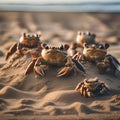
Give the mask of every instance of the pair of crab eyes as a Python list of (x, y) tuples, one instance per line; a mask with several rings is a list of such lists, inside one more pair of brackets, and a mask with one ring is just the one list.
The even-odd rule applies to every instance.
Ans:
[[(65, 49), (64, 48), (64, 46), (62, 45), (58, 48), (61, 50)], [(49, 49), (49, 46), (47, 45), (46, 44), (45, 49)]]
[[(98, 47), (100, 49), (104, 49), (104, 47), (101, 43)], [(89, 45), (86, 45), (86, 48), (89, 48)], [(96, 45), (91, 46), (94, 47)]]
[(30, 38), (33, 37), (39, 37), (37, 34), (33, 35), (34, 34), (29, 34), (26, 36), (25, 34), (25, 36)]

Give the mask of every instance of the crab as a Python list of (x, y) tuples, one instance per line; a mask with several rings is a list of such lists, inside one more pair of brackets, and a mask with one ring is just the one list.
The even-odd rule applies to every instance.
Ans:
[(88, 61), (96, 64), (96, 65), (98, 69), (100, 74), (103, 74), (108, 72), (109, 74), (109, 72), (115, 74), (115, 73), (118, 69), (119, 72), (120, 65), (119, 61), (113, 56), (109, 54), (107, 54), (107, 49), (109, 48), (109, 44), (108, 43), (102, 44), (98, 43), (94, 44), (88, 44), (84, 43), (83, 45), (84, 47), (82, 55), (80, 52), (79, 54), (79, 52), (74, 55), (73, 58), (74, 59), (82, 61)]
[(28, 66), (25, 72), (26, 75), (30, 73), (30, 72), (34, 70), (34, 73), (38, 76), (44, 77), (46, 75), (46, 71), (48, 70), (50, 66), (54, 66), (61, 67), (58, 71), (57, 73), (57, 77), (66, 76), (74, 72), (75, 74), (78, 71), (80, 71), (84, 73), (85, 73), (85, 71), (84, 67), (80, 62), (76, 60), (71, 58), (71, 57), (67, 55), (67, 51), (69, 47), (69, 45), (65, 44), (66, 45), (62, 45), (59, 47), (49, 47), (47, 44), (43, 43), (41, 45), (42, 49), (41, 54), (38, 58), (33, 59), (29, 65)]
[(96, 76), (95, 78), (85, 79), (81, 82), (79, 83), (78, 84), (75, 89), (75, 90), (80, 92), (80, 94), (86, 97), (95, 97), (103, 94), (109, 91), (110, 90), (108, 86), (102, 81), (98, 78)]
[(5, 58), (6, 60), (13, 54), (17, 51), (20, 51), (18, 52), (22, 55), (24, 55), (26, 50), (35, 48), (39, 48), (41, 43), (40, 38), (41, 35), (39, 34), (29, 34), (23, 33), (19, 40), (19, 42), (14, 43), (9, 49), (7, 53), (6, 54)]
[(68, 52), (70, 56), (72, 56), (78, 52), (76, 51), (82, 51), (82, 49), (84, 46), (83, 45), (84, 43), (88, 44), (92, 44), (96, 43), (96, 35), (92, 33), (88, 32), (84, 32), (78, 31), (76, 39), (76, 42), (71, 43), (70, 47)]
[(88, 44), (92, 44), (96, 43), (96, 35), (92, 33), (88, 32), (84, 32), (78, 31), (76, 39), (76, 43), (80, 46), (81, 46), (82, 48), (84, 43)]

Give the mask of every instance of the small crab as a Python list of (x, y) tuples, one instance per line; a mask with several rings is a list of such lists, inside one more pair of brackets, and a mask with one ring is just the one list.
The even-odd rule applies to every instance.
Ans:
[(41, 77), (45, 76), (46, 69), (47, 71), (49, 67), (49, 66), (53, 66), (62, 67), (58, 70), (57, 77), (64, 76), (68, 75), (74, 72), (79, 71), (79, 70), (84, 72), (85, 74), (85, 70), (83, 66), (80, 62), (73, 59), (67, 55), (67, 51), (69, 47), (67, 44), (63, 45), (62, 45), (59, 47), (50, 47), (47, 45), (43, 43), (41, 45), (42, 49), (41, 54), (37, 59), (33, 59), (33, 61), (31, 61), (31, 62), (28, 66), (25, 73), (26, 74), (30, 73), (33, 69), (35, 73), (35, 74), (41, 76)]
[(73, 58), (74, 59), (82, 61), (88, 61), (96, 64), (97, 67), (99, 71), (99, 73), (104, 74), (102, 73), (111, 72), (114, 74), (115, 74), (116, 70), (119, 70), (120, 64), (118, 60), (114, 57), (111, 55), (107, 54), (107, 49), (109, 48), (109, 44), (108, 43), (102, 44), (98, 43), (94, 44), (89, 44), (91, 45), (84, 43), (83, 45), (84, 47), (83, 52), (81, 55), (79, 52), (74, 55)]
[(35, 34), (29, 34), (23, 33), (19, 40), (19, 42), (17, 42), (10, 47), (5, 57), (6, 60), (13, 54), (18, 50), (21, 55), (23, 55), (26, 50), (29, 49), (35, 48), (39, 48), (41, 43), (40, 38), (40, 36), (42, 35), (38, 34), (33, 35)]
[(86, 97), (93, 97), (101, 95), (108, 91), (109, 91), (109, 89), (107, 85), (102, 81), (100, 80), (96, 77), (95, 78), (85, 79), (81, 82), (79, 83), (78, 84), (75, 89), (75, 90), (80, 92), (80, 94)]
[(77, 37), (76, 38), (76, 42), (79, 46), (83, 47), (84, 42), (85, 43), (88, 44), (92, 44), (96, 43), (96, 35), (89, 32), (84, 32), (78, 31)]

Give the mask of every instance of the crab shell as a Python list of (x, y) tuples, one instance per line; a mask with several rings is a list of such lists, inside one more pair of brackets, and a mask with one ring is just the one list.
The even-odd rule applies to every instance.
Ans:
[(95, 79), (85, 79), (84, 81), (84, 85), (90, 89), (90, 90), (94, 91), (101, 83), (99, 79), (97, 78), (93, 78)]
[(77, 37), (76, 38), (76, 42), (79, 46), (83, 47), (84, 42), (85, 43), (89, 44), (93, 44), (96, 43), (96, 35), (94, 34), (89, 33), (91, 32), (84, 32), (78, 31)]
[(101, 81), (96, 77), (95, 78), (89, 79), (85, 79), (81, 82), (79, 83), (75, 89), (80, 92), (80, 94), (86, 97), (91, 97), (98, 96), (103, 94), (107, 91), (109, 91), (109, 89), (107, 85), (103, 82)]
[(21, 37), (20, 38), (19, 43), (24, 46), (30, 48), (38, 47), (36, 46), (38, 45), (40, 41), (40, 36), (42, 35), (38, 34), (33, 35), (35, 34), (30, 35), (30, 34), (23, 33)]

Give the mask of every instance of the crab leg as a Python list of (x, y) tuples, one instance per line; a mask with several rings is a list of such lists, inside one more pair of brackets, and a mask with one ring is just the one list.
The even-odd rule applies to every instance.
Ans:
[(77, 91), (80, 89), (83, 84), (83, 82), (82, 82), (78, 83), (78, 84), (75, 89)]
[(83, 96), (85, 92), (85, 88), (83, 83), (80, 89), (81, 96), (82, 94)]
[(86, 73), (85, 69), (81, 62), (77, 60), (73, 59), (72, 60), (74, 63), (77, 69), (85, 73)]
[(88, 96), (87, 88), (85, 87), (83, 87), (83, 96)]
[(101, 83), (104, 88), (108, 91), (110, 91), (109, 87), (104, 83)]
[(36, 61), (36, 59), (33, 59), (30, 63), (26, 69), (25, 74), (25, 75), (29, 74), (31, 71), (32, 73), (32, 71), (34, 67), (34, 65)]
[(90, 97), (94, 97), (93, 92), (92, 94), (89, 90), (88, 92), (86, 91), (87, 92), (87, 96)]
[(7, 60), (13, 53), (17, 51), (17, 44), (19, 43), (16, 43), (12, 45), (7, 53), (5, 57), (5, 60)]
[(107, 57), (109, 61), (112, 68), (112, 69), (117, 70), (115, 69), (119, 69), (120, 65), (119, 61), (114, 57), (110, 55), (105, 56)]
[(85, 87), (84, 84), (85, 83), (83, 83), (80, 89), (80, 91), (81, 95), (82, 95), (86, 97), (94, 97), (93, 93), (88, 89), (90, 88)]
[(83, 60), (83, 56), (78, 52), (75, 54), (74, 54), (72, 58), (78, 61), (82, 61)]

